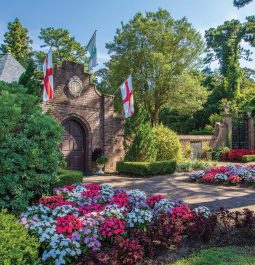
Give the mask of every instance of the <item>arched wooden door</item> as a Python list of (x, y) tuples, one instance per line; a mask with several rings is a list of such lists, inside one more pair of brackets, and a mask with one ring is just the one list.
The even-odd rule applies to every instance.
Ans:
[(67, 168), (69, 169), (76, 170), (85, 171), (86, 167), (85, 155), (86, 151), (86, 135), (84, 130), (82, 126), (75, 120), (68, 120), (63, 123), (64, 129), (64, 139), (62, 144), (61, 145), (61, 150), (65, 157), (65, 159), (67, 163)]

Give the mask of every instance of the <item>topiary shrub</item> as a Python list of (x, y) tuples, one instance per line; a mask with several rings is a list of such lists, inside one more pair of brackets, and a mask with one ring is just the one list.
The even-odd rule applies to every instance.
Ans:
[(40, 245), (37, 239), (33, 236), (29, 235), (27, 229), (20, 223), (16, 221), (14, 216), (9, 214), (3, 209), (0, 213), (0, 264), (7, 265), (11, 264), (26, 265), (30, 264), (32, 265), (39, 264), (38, 255), (38, 249)]
[(156, 144), (157, 155), (156, 159), (157, 161), (168, 160), (173, 160), (180, 161), (182, 157), (182, 147), (179, 140), (178, 135), (173, 131), (166, 127), (162, 125), (153, 128), (153, 133)]
[(250, 162), (254, 162), (255, 160), (255, 155), (245, 155), (242, 157), (242, 161), (246, 163)]
[(70, 185), (76, 183), (80, 183), (82, 182), (84, 177), (84, 173), (80, 171), (76, 170), (73, 170), (61, 169), (58, 174), (56, 178), (56, 181), (54, 185), (56, 187), (61, 187), (66, 185)]
[(4, 82), (0, 82), (0, 176), (0, 208), (7, 208), (13, 212), (17, 213), (23, 210), (34, 200), (38, 198), (43, 194), (50, 192), (61, 163), (63, 156), (59, 150), (59, 146), (61, 142), (63, 130), (61, 125), (53, 118), (46, 113), (43, 113), (41, 107), (38, 106), (38, 97), (28, 94), (26, 88), (16, 83), (8, 84)]
[(132, 143), (125, 157), (125, 161), (147, 162), (153, 161), (155, 161), (156, 157), (156, 153), (155, 142), (151, 127), (147, 124), (140, 124), (136, 132), (136, 134)]
[(176, 162), (171, 160), (170, 161), (166, 161), (146, 162), (132, 162), (118, 161), (116, 166), (117, 172), (131, 175), (136, 176), (150, 176), (162, 174), (171, 174), (175, 172), (176, 168)]

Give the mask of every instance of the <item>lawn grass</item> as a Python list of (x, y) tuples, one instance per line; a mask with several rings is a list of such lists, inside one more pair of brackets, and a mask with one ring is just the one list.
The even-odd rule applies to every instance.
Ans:
[(255, 263), (255, 247), (225, 247), (221, 248), (213, 248), (205, 250), (202, 250), (195, 254), (194, 254), (188, 258), (180, 260), (174, 263), (170, 263), (173, 265), (254, 265)]

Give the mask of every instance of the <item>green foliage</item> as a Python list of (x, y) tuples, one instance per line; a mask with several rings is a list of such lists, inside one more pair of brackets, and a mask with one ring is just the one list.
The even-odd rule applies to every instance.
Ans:
[(0, 123), (0, 208), (7, 208), (14, 212), (19, 212), (25, 209), (31, 201), (39, 197), (45, 193), (49, 193), (62, 160), (62, 155), (59, 149), (59, 144), (61, 143), (63, 130), (61, 125), (55, 119), (44, 113), (38, 105), (38, 98), (28, 94), (26, 88), (16, 83), (8, 84), (0, 81), (0, 114), (1, 118)]
[(184, 148), (183, 153), (183, 157), (186, 159), (190, 159), (191, 158), (192, 150), (191, 146), (188, 142)]
[(42, 92), (40, 83), (42, 80), (42, 76), (40, 76), (40, 73), (37, 69), (34, 61), (29, 59), (27, 67), (25, 72), (20, 76), (19, 83), (27, 88), (27, 93), (33, 95), (40, 97)]
[(23, 27), (18, 18), (16, 18), (13, 22), (9, 22), (8, 25), (8, 31), (4, 34), (4, 38), (3, 42), (5, 43), (0, 46), (0, 52), (6, 54), (6, 53), (10, 53), (24, 66), (26, 66), (27, 61), (32, 55), (32, 49), (30, 45), (32, 44), (32, 40), (29, 38), (27, 29)]
[(234, 0), (234, 6), (238, 7), (239, 8), (243, 7), (248, 4), (252, 2), (254, 0)]
[(242, 161), (246, 163), (250, 162), (254, 162), (255, 160), (255, 155), (245, 155), (242, 157)]
[(119, 173), (127, 174), (137, 176), (150, 176), (162, 174), (171, 174), (175, 172), (176, 168), (176, 162), (174, 161), (168, 160), (170, 161), (166, 161), (146, 162), (129, 162), (121, 161), (117, 162), (117, 166), (116, 168)]
[(167, 107), (163, 107), (159, 113), (159, 123), (178, 133), (179, 134), (189, 134), (191, 130), (197, 128), (196, 123), (195, 125), (193, 119), (192, 115), (182, 115), (175, 111), (173, 111), (169, 108)]
[(219, 161), (220, 159), (221, 152), (222, 153), (231, 151), (230, 150), (230, 148), (226, 146), (224, 147), (218, 147), (214, 149), (212, 154), (213, 160)]
[(241, 43), (244, 39), (246, 35), (246, 23), (241, 23), (237, 20), (225, 21), (224, 24), (206, 31), (205, 36), (207, 42), (208, 52), (208, 61), (218, 60), (220, 64), (220, 71), (224, 78), (224, 87), (227, 93), (227, 98), (230, 99), (240, 96), (240, 85), (242, 73), (242, 70), (240, 66), (240, 58), (244, 59), (249, 60), (251, 52), (245, 49), (241, 46)]
[(151, 127), (147, 124), (140, 124), (137, 130), (133, 141), (130, 146), (128, 151), (127, 152), (125, 157), (125, 161), (148, 162), (155, 161), (156, 157), (156, 153), (155, 142)]
[(122, 23), (121, 28), (117, 29), (113, 42), (106, 44), (112, 59), (106, 64), (107, 69), (100, 73), (103, 77), (102, 84), (109, 88), (117, 88), (126, 79), (129, 74), (132, 74), (136, 105), (143, 108), (147, 112), (150, 122), (154, 124), (158, 124), (158, 114), (162, 107), (167, 106), (182, 113), (187, 113), (194, 112), (199, 109), (206, 99), (207, 95), (206, 90), (202, 88), (199, 75), (193, 74), (192, 70), (198, 65), (199, 58), (203, 50), (203, 42), (200, 34), (188, 22), (186, 18), (179, 20), (174, 20), (167, 11), (161, 9), (154, 13), (150, 11), (144, 15), (138, 12), (127, 24)]
[(13, 264), (21, 265), (26, 265), (30, 264), (32, 265), (39, 264), (38, 254), (38, 250), (40, 245), (38, 240), (34, 237), (28, 234), (27, 229), (20, 223), (16, 220), (15, 216), (9, 214), (3, 209), (0, 213), (0, 265), (15, 265)]
[(202, 250), (195, 254), (194, 254), (189, 258), (172, 263), (174, 265), (217, 265), (248, 265), (255, 264), (255, 262), (254, 247), (225, 247), (221, 248), (216, 248), (206, 249)]
[(230, 150), (231, 147), (230, 140), (229, 130), (227, 127), (226, 134), (226, 148), (227, 146)]
[(196, 161), (189, 159), (185, 159), (187, 160), (183, 160), (177, 163), (177, 172), (189, 172), (195, 170), (208, 168), (210, 165), (211, 164), (207, 161), (201, 160), (196, 160)]
[(56, 180), (54, 186), (57, 187), (61, 187), (66, 185), (70, 185), (76, 183), (82, 183), (84, 177), (84, 173), (80, 171), (72, 170), (61, 169), (58, 174), (56, 178)]
[(182, 157), (182, 147), (180, 143), (178, 135), (173, 131), (169, 129), (161, 124), (153, 128), (152, 133), (153, 131), (154, 139), (156, 144), (156, 148), (157, 152), (156, 161), (171, 160), (180, 161)]
[(202, 129), (193, 130), (188, 134), (192, 135), (211, 135), (213, 134), (213, 130), (214, 129), (210, 128), (207, 127)]
[[(53, 51), (53, 56), (54, 64), (58, 66), (62, 64), (65, 61), (71, 61), (83, 64), (87, 63), (86, 53), (86, 49), (80, 43), (76, 41), (74, 37), (71, 37), (69, 31), (65, 29), (59, 28), (55, 29), (51, 27), (47, 28), (42, 28), (40, 32), (39, 39), (46, 43), (41, 47), (51, 47), (52, 45)], [(36, 57), (39, 65), (42, 65), (44, 59), (47, 54), (41, 51), (36, 53)]]
[(101, 165), (107, 163), (108, 159), (108, 157), (104, 155), (100, 157), (96, 160), (96, 163)]

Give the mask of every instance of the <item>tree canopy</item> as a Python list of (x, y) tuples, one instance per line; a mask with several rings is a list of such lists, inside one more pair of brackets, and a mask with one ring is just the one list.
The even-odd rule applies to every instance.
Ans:
[(240, 59), (243, 58), (249, 61), (250, 57), (250, 50), (244, 49), (241, 45), (242, 40), (244, 40), (246, 35), (246, 23), (242, 24), (237, 20), (225, 21), (224, 24), (217, 27), (209, 29), (205, 34), (208, 50), (208, 61), (211, 62), (217, 59), (220, 65), (220, 70), (221, 74), (225, 77), (225, 87), (229, 100), (240, 94), (240, 82), (242, 73), (240, 65)]
[(248, 4), (252, 2), (254, 0), (234, 0), (234, 5), (239, 8), (243, 7)]
[[(68, 30), (60, 28), (55, 29), (55, 28), (50, 27), (48, 28), (42, 28), (40, 32), (39, 38), (45, 43), (40, 47), (49, 47), (47, 48), (53, 47), (53, 59), (55, 65), (61, 65), (65, 61), (71, 61), (83, 64), (87, 62), (86, 52), (86, 48), (81, 45), (75, 38), (71, 36)], [(43, 61), (46, 55), (46, 53), (42, 51), (38, 51), (40, 52), (36, 52), (36, 58), (40, 65)]]
[[(199, 58), (203, 50), (204, 44), (201, 35), (188, 22), (186, 18), (179, 20), (174, 20), (167, 11), (161, 9), (154, 13), (149, 11), (146, 15), (138, 13), (126, 24), (122, 23), (121, 28), (117, 29), (113, 42), (106, 44), (106, 47), (111, 55), (111, 60), (106, 64), (107, 70), (100, 73), (106, 78), (102, 81), (114, 90), (126, 79), (129, 74), (132, 74), (136, 104), (144, 108), (147, 112), (149, 120), (155, 124), (158, 122), (158, 115), (161, 108), (166, 105), (181, 112), (194, 112), (201, 107), (207, 96), (206, 90), (200, 84), (198, 78), (191, 74), (192, 70), (196, 69), (199, 63)], [(190, 100), (183, 100), (185, 96)]]
[(9, 22), (8, 25), (8, 31), (4, 34), (4, 38), (3, 43), (0, 47), (0, 52), (4, 53), (2, 54), (11, 53), (22, 65), (26, 66), (27, 61), (31, 58), (32, 54), (32, 50), (31, 46), (32, 42), (28, 35), (28, 30), (24, 27), (22, 25), (19, 19), (17, 17), (13, 22)]

